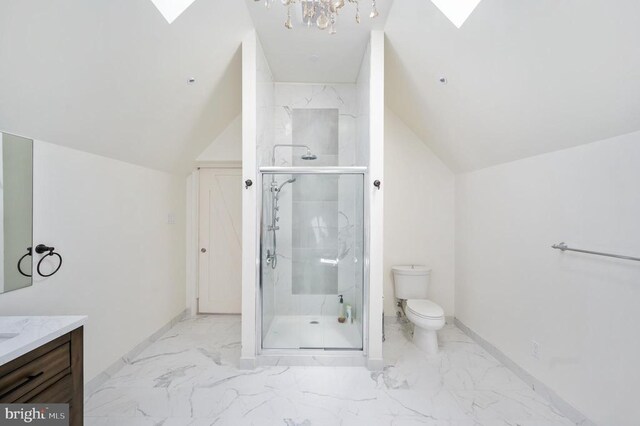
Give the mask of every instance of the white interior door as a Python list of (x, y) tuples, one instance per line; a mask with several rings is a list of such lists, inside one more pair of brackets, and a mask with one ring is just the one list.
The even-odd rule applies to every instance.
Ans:
[(200, 313), (241, 313), (241, 289), (242, 193), (242, 177), (240, 168), (214, 168), (200, 170), (199, 235), (199, 284), (198, 309)]

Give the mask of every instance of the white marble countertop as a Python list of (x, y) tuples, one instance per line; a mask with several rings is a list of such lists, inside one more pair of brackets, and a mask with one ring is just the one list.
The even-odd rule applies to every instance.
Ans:
[(0, 316), (0, 366), (19, 357), (85, 324), (87, 316)]

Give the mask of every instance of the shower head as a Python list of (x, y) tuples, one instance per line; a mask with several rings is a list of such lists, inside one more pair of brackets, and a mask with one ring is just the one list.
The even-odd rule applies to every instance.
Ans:
[(272, 166), (275, 166), (276, 156), (275, 158), (276, 148), (302, 148), (306, 149), (306, 153), (300, 157), (304, 160), (316, 160), (318, 156), (311, 152), (310, 147), (306, 145), (296, 144), (277, 144), (273, 146), (271, 162)]
[(307, 151), (307, 152), (301, 156), (301, 159), (304, 160), (315, 160), (317, 159), (317, 155), (313, 154), (308, 148)]
[(278, 188), (276, 192), (278, 192), (279, 193), (283, 187), (287, 184), (294, 183), (296, 180), (296, 178), (292, 178), (282, 183)]

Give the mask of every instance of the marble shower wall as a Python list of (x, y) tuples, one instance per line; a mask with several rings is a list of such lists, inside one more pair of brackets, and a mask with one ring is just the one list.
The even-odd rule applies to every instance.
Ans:
[(369, 147), (370, 101), (370, 45), (368, 45), (360, 69), (356, 85), (357, 106), (356, 117), (356, 139), (355, 160), (358, 165), (363, 166), (368, 166), (369, 162)]
[(364, 179), (362, 175), (342, 175), (339, 180), (337, 233), (338, 243), (337, 259), (339, 259), (338, 278), (338, 292), (345, 295), (345, 303), (352, 305), (354, 319), (362, 325), (363, 312), (364, 264), (364, 212), (362, 208), (364, 193)]
[[(362, 176), (306, 176), (278, 175), (275, 179), (279, 184), (294, 176), (297, 180), (293, 185), (286, 185), (279, 195), (279, 230), (276, 235), (279, 256), (277, 269), (265, 272), (264, 279), (270, 281), (264, 295), (273, 289), (274, 315), (337, 315), (339, 307), (337, 294), (345, 294), (345, 302), (352, 305), (357, 318), (361, 318), (363, 281), (362, 264)], [(306, 144), (319, 158), (314, 161), (304, 161), (299, 158), (305, 151), (282, 148), (277, 150), (275, 166), (348, 166), (361, 165), (356, 160), (357, 147), (356, 122), (358, 107), (355, 84), (296, 84), (274, 83), (275, 108), (273, 118), (274, 139), (258, 141), (260, 165), (270, 165), (271, 150), (274, 144)], [(339, 265), (320, 263), (320, 259), (331, 260), (339, 259)], [(266, 190), (265, 199), (271, 196)]]
[[(257, 138), (257, 161), (259, 165), (270, 159), (271, 149), (274, 143), (274, 129), (273, 124), (275, 107), (274, 86), (274, 80), (267, 60), (264, 54), (262, 47), (258, 40), (257, 49), (257, 90), (256, 88), (257, 102), (256, 132)], [(273, 319), (275, 308), (275, 288), (276, 278), (271, 270), (265, 269), (263, 273), (263, 296), (262, 301), (263, 321), (263, 338)], [(265, 261), (265, 253), (261, 253), (263, 265)]]
[[(363, 58), (356, 84), (357, 111), (356, 116), (356, 140), (354, 154), (355, 163), (360, 166), (369, 166), (369, 149), (370, 143), (369, 136), (370, 112), (370, 75), (371, 69), (370, 65), (371, 49), (369, 44)], [(369, 284), (365, 282), (366, 277), (364, 273), (364, 258), (368, 259), (368, 248), (364, 243), (369, 231), (364, 225), (364, 211), (368, 208), (364, 195), (364, 182), (360, 192), (350, 199), (345, 197), (346, 202), (352, 203), (353, 212), (359, 215), (354, 223), (354, 233), (362, 237), (354, 239), (354, 251), (359, 254), (363, 263), (354, 269), (355, 282), (363, 286)], [(364, 304), (364, 291), (356, 292), (355, 308), (356, 312), (355, 319), (362, 324)]]
[[(293, 187), (293, 219), (292, 286), (294, 294), (338, 294), (338, 269), (336, 264), (328, 263), (338, 257), (338, 175), (297, 175), (297, 181)], [(336, 107), (324, 109), (292, 109), (292, 128), (293, 140), (297, 143), (313, 146), (313, 151), (318, 158), (312, 161), (300, 159), (297, 155), (293, 157), (293, 166), (302, 166), (316, 163), (336, 165), (338, 156), (338, 119), (339, 111)]]
[[(296, 178), (296, 182), (285, 185), (278, 195), (279, 201), (277, 241), (278, 263), (276, 269), (263, 268), (264, 279), (273, 280), (275, 295), (275, 315), (286, 315), (337, 316), (339, 307), (337, 294), (343, 294), (345, 303), (353, 306), (356, 319), (360, 319), (362, 312), (363, 266), (363, 212), (360, 207), (363, 194), (363, 175), (289, 175), (279, 174), (274, 176), (277, 183), (281, 184), (291, 178)], [(265, 200), (263, 214), (268, 225), (272, 212), (273, 197), (269, 190), (270, 178), (264, 182)], [(264, 231), (263, 240), (266, 249), (272, 247), (273, 233)], [(265, 286), (265, 298), (270, 297), (271, 286)]]
[[(276, 83), (274, 91), (275, 95), (274, 128), (274, 144), (299, 144), (304, 142), (294, 140), (293, 127), (293, 109), (338, 109), (338, 152), (337, 157), (327, 157), (320, 155), (318, 160), (311, 162), (304, 162), (309, 166), (355, 166), (356, 162), (356, 116), (358, 108), (355, 84), (304, 84)], [(292, 166), (292, 149), (279, 149), (276, 158), (276, 166)], [(321, 153), (323, 147), (317, 143), (311, 141), (310, 150)], [(298, 149), (294, 151), (298, 159), (304, 152)], [(268, 162), (260, 165), (269, 165)]]
[(271, 151), (275, 141), (274, 123), (275, 111), (275, 82), (267, 60), (264, 54), (262, 47), (258, 41), (257, 52), (257, 85), (256, 89), (257, 103), (256, 131), (257, 139), (257, 161), (258, 167), (270, 165)]

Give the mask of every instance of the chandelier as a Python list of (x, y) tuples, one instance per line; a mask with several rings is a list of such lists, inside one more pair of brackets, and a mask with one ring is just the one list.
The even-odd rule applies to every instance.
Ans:
[[(351, 4), (355, 5), (355, 19), (356, 23), (360, 23), (360, 17), (359, 0), (279, 0), (283, 6), (287, 6), (287, 18), (284, 25), (287, 29), (292, 29), (293, 25), (291, 15), (291, 8), (297, 3), (301, 3), (302, 13), (302, 22), (309, 27), (314, 26), (321, 30), (329, 29), (329, 34), (335, 34), (338, 15), (347, 2)], [(378, 16), (378, 12), (376, 6), (376, 0), (372, 0), (372, 8), (369, 17), (374, 18)], [(270, 8), (276, 0), (263, 0), (266, 8)], [(262, 0), (254, 0), (257, 2)]]

